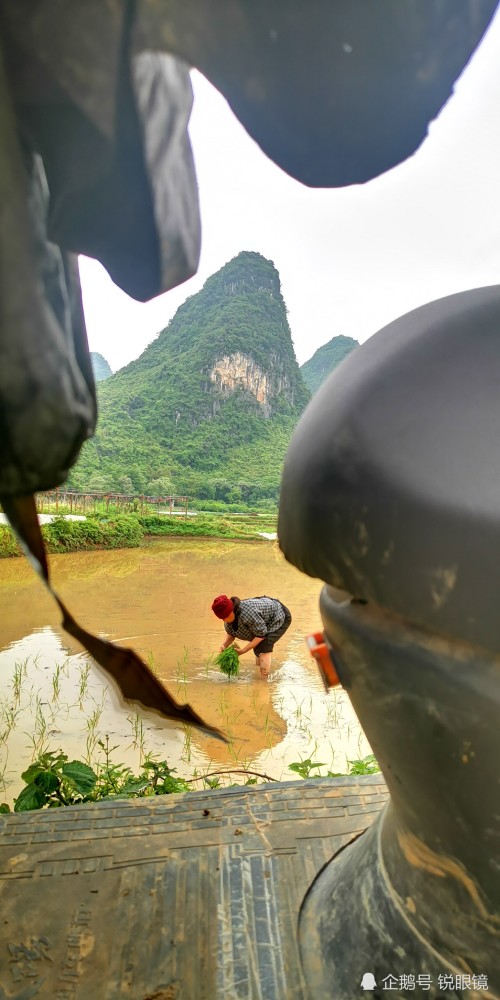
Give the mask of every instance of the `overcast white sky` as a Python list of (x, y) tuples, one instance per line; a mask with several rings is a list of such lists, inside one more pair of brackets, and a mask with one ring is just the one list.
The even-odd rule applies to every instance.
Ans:
[(220, 94), (198, 73), (193, 73), (195, 100), (190, 129), (199, 184), (202, 226), (202, 252), (198, 275), (179, 287), (145, 304), (135, 302), (117, 288), (99, 263), (82, 257), (80, 267), (90, 348), (104, 355), (114, 371), (137, 357), (167, 324), (185, 298), (200, 289), (207, 277), (242, 250), (256, 251), (273, 260), (280, 274), (297, 358), (300, 365), (333, 336), (344, 333), (362, 342), (387, 323), (421, 304), (463, 289), (500, 283), (500, 11), (486, 37), (457, 84), (456, 93), (430, 128), (429, 137), (410, 160), (367, 184), (334, 190), (312, 190), (293, 180), (266, 158), (235, 118)]

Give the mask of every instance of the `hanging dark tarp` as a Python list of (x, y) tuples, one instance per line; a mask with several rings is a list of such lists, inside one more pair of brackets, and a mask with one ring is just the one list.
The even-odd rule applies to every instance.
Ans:
[[(0, 52), (0, 419), (0, 501), (22, 545), (61, 609), (64, 628), (86, 648), (118, 685), (124, 697), (159, 712), (164, 717), (191, 724), (219, 737), (189, 706), (178, 705), (134, 651), (113, 645), (82, 629), (50, 585), (49, 570), (32, 493), (62, 484), (82, 445), (95, 429), (96, 399), (81, 300), (75, 250), (99, 256), (114, 278), (131, 294), (146, 299), (187, 279), (197, 268), (200, 238), (196, 184), (186, 127), (193, 98), (187, 68), (170, 57), (146, 53), (131, 66), (128, 49), (131, 7), (125, 3), (111, 33), (95, 31), (93, 42), (102, 55), (101, 65), (84, 75), (80, 96), (65, 91), (62, 82), (38, 73), (38, 55), (13, 41), (8, 53), (16, 65), (14, 87), (6, 72), (4, 54)], [(64, 78), (64, 55), (52, 68)], [(30, 84), (23, 90), (23, 71), (29, 66)]]

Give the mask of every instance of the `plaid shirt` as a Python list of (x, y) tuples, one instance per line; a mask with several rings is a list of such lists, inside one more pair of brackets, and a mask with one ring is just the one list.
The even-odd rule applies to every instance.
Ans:
[(278, 600), (264, 596), (241, 601), (238, 614), (233, 622), (224, 622), (224, 629), (230, 636), (247, 640), (251, 640), (257, 637), (264, 638), (268, 633), (273, 632), (280, 628), (285, 620), (285, 613), (281, 604)]

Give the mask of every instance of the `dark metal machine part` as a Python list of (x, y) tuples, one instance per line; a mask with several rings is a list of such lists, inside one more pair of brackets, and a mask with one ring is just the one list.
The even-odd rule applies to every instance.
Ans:
[[(326, 586), (321, 596), (321, 611), (327, 637), (340, 653), (337, 667), (387, 781), (392, 799), (368, 832), (329, 863), (310, 888), (301, 910), (300, 945), (306, 978), (313, 1000), (350, 1000), (358, 995), (363, 974), (373, 972), (382, 997), (386, 977), (431, 975), (432, 987), (425, 995), (440, 996), (439, 976), (473, 974), (487, 976), (490, 997), (500, 993), (500, 867), (498, 863), (500, 796), (496, 747), (500, 701), (500, 659), (464, 643), (442, 638), (371, 605), (352, 601), (349, 596)], [(461, 990), (446, 990), (446, 996), (463, 996)]]
[(500, 463), (495, 461), (500, 435), (500, 285), (461, 293), (432, 302), (394, 321), (347, 358), (314, 397), (299, 424), (286, 457), (280, 506), (279, 537), (285, 556), (306, 573), (444, 634), (499, 650), (500, 642), (498, 533), (499, 529)]
[(430, 974), (434, 984), (426, 996), (440, 996), (438, 975), (485, 975), (491, 996), (500, 996), (500, 781), (499, 777), (500, 617), (497, 610), (500, 467), (495, 460), (500, 430), (500, 286), (444, 298), (397, 320), (343, 362), (313, 399), (301, 421), (288, 452), (281, 493), (279, 537), (284, 554), (297, 567), (327, 582), (320, 601), (324, 630), (340, 676), (386, 778), (392, 800), (367, 834), (332, 860), (314, 882), (302, 906), (299, 947), (313, 1000), (350, 1000), (358, 995), (363, 974), (371, 972), (379, 985), (371, 995), (385, 997), (383, 981), (389, 976)]

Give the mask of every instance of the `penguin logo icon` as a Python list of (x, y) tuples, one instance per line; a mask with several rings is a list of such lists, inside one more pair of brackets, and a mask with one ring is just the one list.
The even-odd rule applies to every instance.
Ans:
[(372, 990), (376, 988), (376, 982), (373, 973), (364, 973), (363, 977), (360, 985), (363, 990)]

